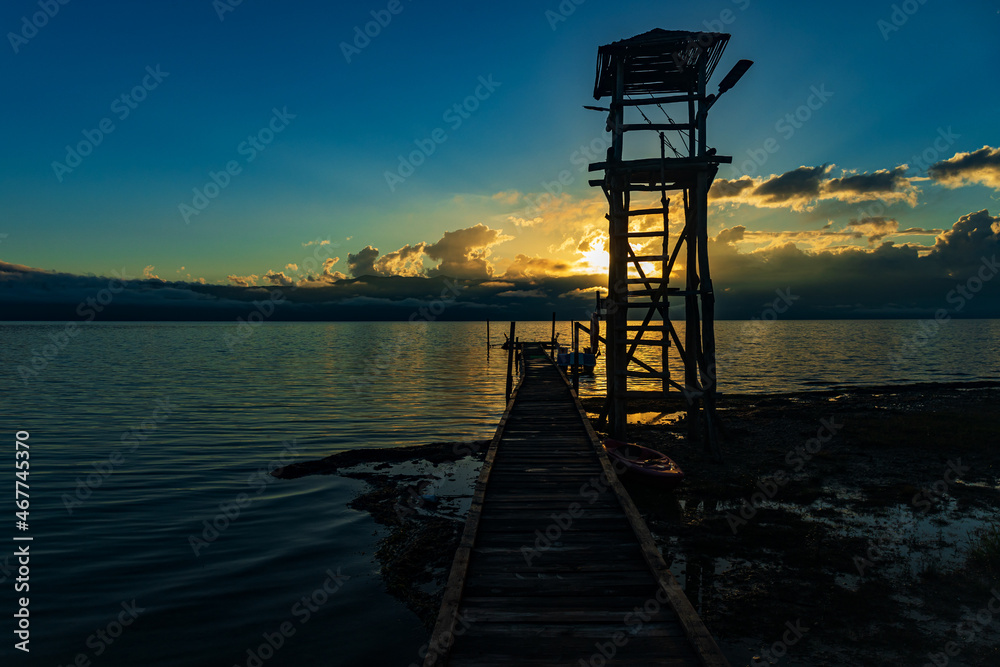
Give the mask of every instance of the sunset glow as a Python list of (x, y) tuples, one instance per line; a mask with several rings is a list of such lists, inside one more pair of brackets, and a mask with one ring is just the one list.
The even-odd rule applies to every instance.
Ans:
[[(544, 9), (530, 2), (476, 7), (472, 19), (508, 38), (488, 41), (456, 27), (466, 18), (409, 8), (359, 48), (355, 28), (372, 19), (369, 10), (310, 3), (307, 18), (278, 6), (239, 4), (218, 15), (209, 2), (92, 13), (68, 7), (9, 53), (8, 84), (26, 103), (5, 107), (9, 136), (0, 184), (8, 225), (0, 239), (0, 267), (8, 303), (33, 303), (40, 280), (67, 285), (116, 271), (145, 285), (135, 298), (198, 307), (207, 291), (309, 287), (309, 299), (331, 304), (364, 296), (401, 304), (407, 297), (434, 298), (431, 286), (372, 283), (367, 277), (421, 281), (445, 276), (466, 281), (526, 281), (524, 295), (550, 281), (605, 274), (608, 203), (587, 165), (604, 160), (610, 137), (604, 112), (590, 110), (596, 47), (663, 24), (662, 9), (631, 0), (623, 5), (589, 2), (554, 23)], [(721, 164), (709, 196), (708, 228), (715, 281), (728, 287), (719, 313), (751, 313), (766, 274), (822, 292), (823, 312), (843, 313), (860, 303), (841, 275), (888, 275), (895, 296), (869, 294), (863, 312), (934, 308), (949, 276), (965, 275), (997, 246), (1000, 145), (994, 122), (1000, 96), (995, 86), (983, 86), (975, 68), (954, 68), (952, 62), (1000, 62), (1000, 15), (982, 3), (959, 9), (930, 2), (899, 30), (878, 29), (884, 8), (856, 2), (853, 9), (782, 2), (765, 10), (752, 3), (722, 2), (730, 23), (720, 22), (722, 8), (693, 3), (671, 8), (670, 27), (692, 29), (719, 24), (733, 37), (719, 64), (720, 73), (747, 56), (757, 64), (712, 107), (707, 143), (733, 162)], [(943, 34), (962, 34), (945, 59), (921, 59), (921, 69), (905, 65)], [(629, 133), (627, 156), (657, 156), (661, 147), (654, 134)], [(669, 208), (672, 239), (681, 225), (682, 205), (675, 192)], [(552, 306), (579, 286), (551, 283)], [(669, 131), (667, 155), (684, 151), (684, 137)], [(107, 43), (117, 55), (86, 55), (94, 42)], [(654, 229), (663, 222), (650, 216), (633, 220), (636, 229)], [(7, 25), (20, 25), (24, 8), (9, 6)], [(651, 193), (632, 208), (656, 207), (659, 193)], [(635, 245), (636, 253), (659, 254), (657, 242)], [(496, 294), (482, 295), (492, 307), (512, 303)], [(663, 122), (658, 108), (651, 119), (634, 115), (628, 122)], [(164, 286), (176, 291), (169, 301), (153, 294)], [(428, 47), (447, 42), (454, 59)], [(954, 104), (975, 90), (975, 104)], [(181, 48), (175, 34), (192, 35)]]

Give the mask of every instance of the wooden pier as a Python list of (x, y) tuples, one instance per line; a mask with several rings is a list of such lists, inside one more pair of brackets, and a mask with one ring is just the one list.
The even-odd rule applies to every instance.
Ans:
[(562, 665), (577, 667), (611, 665), (728, 666), (708, 631), (670, 573), (645, 524), (621, 486), (590, 423), (564, 377), (537, 344), (524, 349), (524, 371), (498, 427), (486, 457), (423, 666)]

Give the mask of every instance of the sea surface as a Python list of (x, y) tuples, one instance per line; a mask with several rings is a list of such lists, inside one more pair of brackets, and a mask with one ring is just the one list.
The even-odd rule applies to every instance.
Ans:
[[(416, 617), (384, 591), (372, 553), (384, 529), (346, 503), (365, 487), (360, 481), (330, 475), (279, 481), (265, 473), (278, 464), (324, 457), (337, 451), (490, 437), (503, 408), (506, 352), (487, 348), (486, 323), (275, 323), (249, 327), (228, 323), (99, 323), (68, 329), (65, 323), (0, 323), (0, 422), (8, 464), (0, 478), (5, 497), (14, 499), (15, 434), (26, 431), (30, 454), (28, 530), (17, 530), (14, 503), (9, 501), (0, 562), (0, 615), (5, 617), (1, 664), (12, 664), (16, 546), (30, 545), (29, 598), (31, 642), (27, 665), (169, 666), (404, 665), (415, 663), (426, 634)], [(916, 321), (718, 322), (719, 387), (730, 393), (769, 393), (864, 385), (997, 379), (1000, 375), (1000, 320), (959, 320), (937, 327)], [(518, 323), (520, 339), (549, 339), (551, 322)], [(600, 363), (595, 377), (582, 380), (581, 394), (601, 392), (604, 385)], [(508, 323), (492, 323), (493, 343), (502, 342)], [(569, 341), (570, 323), (557, 323), (561, 342)]]

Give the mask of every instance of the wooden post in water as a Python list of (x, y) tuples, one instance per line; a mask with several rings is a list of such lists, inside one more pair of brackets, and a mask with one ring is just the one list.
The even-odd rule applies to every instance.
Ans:
[(699, 238), (697, 227), (698, 213), (694, 208), (699, 204), (695, 197), (688, 198), (685, 192), (685, 227), (688, 236), (686, 246), (687, 254), (685, 271), (686, 275), (685, 344), (687, 356), (685, 360), (685, 383), (688, 439), (692, 441), (699, 440), (699, 430), (700, 413), (698, 359), (700, 355), (700, 323), (699, 298), (700, 280), (697, 273), (698, 245)]
[(573, 389), (574, 392), (578, 397), (579, 393), (579, 331), (575, 320), (572, 324), (573, 352), (573, 361), (575, 362), (572, 367)]
[(513, 357), (515, 350), (515, 322), (510, 322), (510, 333), (508, 341), (507, 373), (506, 382), (505, 402), (509, 402), (513, 386), (513, 376), (512, 371)]
[(553, 361), (557, 360), (556, 359), (556, 335), (555, 331), (556, 327), (556, 314), (554, 311), (552, 314), (551, 341), (550, 356)]

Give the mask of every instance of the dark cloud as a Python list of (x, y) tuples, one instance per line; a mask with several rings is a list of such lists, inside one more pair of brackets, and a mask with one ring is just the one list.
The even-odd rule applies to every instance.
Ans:
[(295, 282), (283, 272), (268, 271), (263, 277), (270, 285), (280, 287), (291, 287)]
[(719, 243), (725, 243), (727, 244), (741, 241), (745, 238), (746, 227), (742, 225), (737, 225), (733, 227), (723, 230), (716, 236), (715, 241)]
[[(605, 282), (605, 277), (573, 276), (543, 280), (517, 280), (489, 281), (435, 277), (367, 276), (363, 279), (343, 279), (331, 284), (312, 283), (308, 287), (290, 286), (260, 287), (146, 280), (124, 273), (124, 278), (84, 276), (46, 271), (0, 261), (0, 320), (112, 321), (147, 320), (237, 321), (260, 309), (256, 305), (271, 299), (276, 305), (268, 321), (408, 320), (412, 318), (427, 319), (426, 312), (434, 313), (434, 319), (452, 320), (509, 319), (548, 319), (555, 310), (565, 319), (588, 317), (584, 307), (567, 300), (553, 301), (558, 295)], [(88, 298), (92, 301), (106, 288), (112, 299), (90, 318), (86, 318)]]
[(928, 168), (928, 177), (948, 187), (958, 187), (968, 184), (980, 184), (1000, 190), (1000, 148), (993, 148), (988, 145), (971, 153), (957, 153), (952, 158), (936, 163)]
[(822, 185), (824, 192), (833, 193), (878, 194), (896, 192), (909, 186), (909, 181), (904, 174), (908, 168), (904, 165), (891, 170), (879, 170), (873, 173), (855, 174), (840, 178), (830, 179)]
[(754, 189), (753, 194), (761, 198), (768, 203), (790, 203), (803, 200), (813, 200), (819, 197), (824, 178), (831, 168), (828, 164), (816, 167), (802, 167), (771, 178), (763, 182)]
[(947, 268), (960, 271), (980, 263), (984, 255), (988, 255), (997, 252), (997, 246), (1000, 239), (1000, 216), (990, 216), (988, 210), (981, 210), (961, 217), (951, 228), (937, 237), (932, 253)]
[(879, 170), (872, 173), (851, 174), (841, 177), (829, 178), (833, 165), (803, 166), (782, 174), (756, 179), (746, 176), (735, 180), (717, 179), (710, 190), (709, 199), (722, 204), (746, 204), (758, 207), (779, 208), (789, 208), (793, 210), (810, 210), (818, 201), (829, 200), (851, 203), (879, 200), (890, 202), (905, 202), (915, 206), (917, 190), (906, 175), (907, 165), (902, 165), (890, 170)]
[(755, 184), (752, 178), (745, 176), (734, 180), (720, 179), (716, 179), (709, 191), (709, 199), (720, 199), (737, 197), (746, 190), (753, 188)]
[(379, 254), (378, 248), (369, 245), (355, 254), (348, 253), (347, 259), (349, 272), (352, 276), (357, 277), (368, 275), (378, 275), (375, 269), (374, 264)]
[(512, 290), (498, 293), (496, 296), (502, 298), (545, 298), (549, 296), (547, 293), (539, 289), (532, 289), (530, 290)]
[[(789, 241), (751, 252), (739, 252), (735, 245), (724, 242), (736, 232), (726, 230), (711, 242), (713, 275), (720, 318), (740, 318), (759, 317), (765, 303), (775, 300), (776, 290), (788, 289), (800, 298), (784, 317), (796, 319), (859, 317), (925, 317), (942, 308), (955, 317), (995, 317), (1000, 314), (1000, 277), (996, 277), (1000, 217), (993, 217), (985, 210), (963, 216), (941, 235), (933, 247), (884, 242), (873, 250), (840, 246), (814, 252), (802, 250)], [(846, 230), (887, 230), (897, 223), (893, 220), (870, 218), (854, 221)], [(995, 279), (998, 283), (984, 288), (972, 298), (959, 298), (969, 280), (982, 281)], [(846, 232), (824, 232), (838, 235)]]

